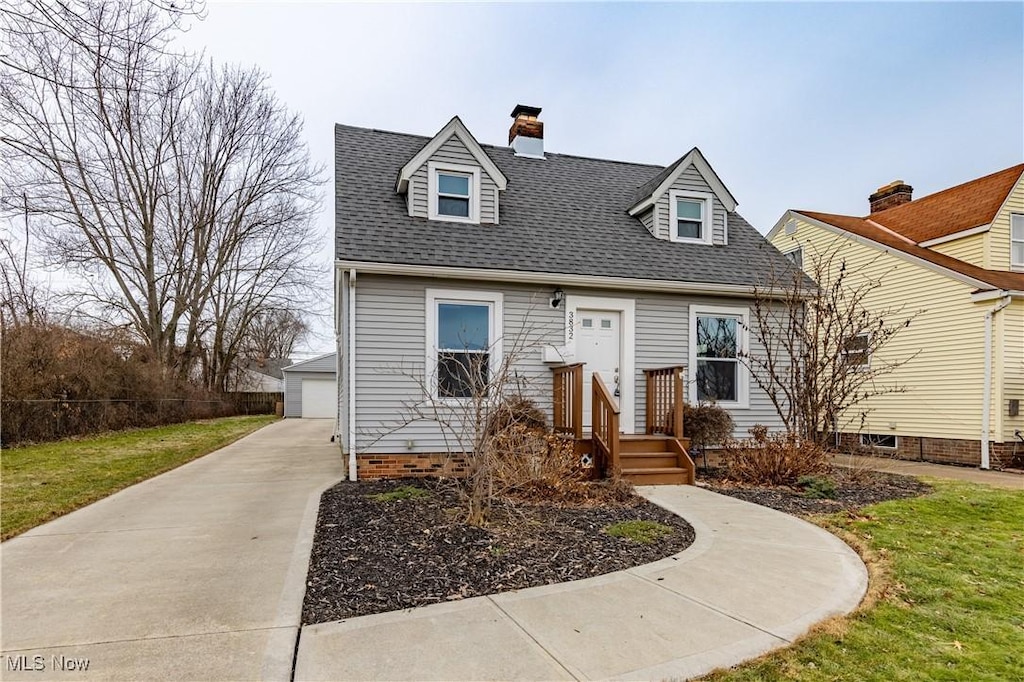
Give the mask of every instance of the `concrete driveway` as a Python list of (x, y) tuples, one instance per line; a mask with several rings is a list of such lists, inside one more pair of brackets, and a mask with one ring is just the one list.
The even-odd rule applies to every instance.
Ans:
[(343, 475), (339, 449), (330, 442), (331, 420), (285, 420), (271, 425), (216, 452), (7, 541), (1, 546), (2, 592), (0, 600), (0, 676), (4, 679), (218, 679), (289, 679), (298, 629), (307, 565), (320, 492)]

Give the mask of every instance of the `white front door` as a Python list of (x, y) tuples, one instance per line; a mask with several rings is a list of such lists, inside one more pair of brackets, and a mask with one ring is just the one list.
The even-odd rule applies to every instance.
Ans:
[(590, 427), (592, 414), (592, 377), (595, 372), (599, 374), (618, 404), (621, 391), (619, 386), (621, 364), (621, 313), (617, 311), (610, 311), (591, 309), (578, 309), (576, 315), (578, 322), (576, 345), (576, 361), (584, 363), (583, 417), (585, 429)]

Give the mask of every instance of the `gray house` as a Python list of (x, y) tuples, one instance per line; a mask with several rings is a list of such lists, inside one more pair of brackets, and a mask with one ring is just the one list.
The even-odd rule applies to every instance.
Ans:
[(516, 106), (507, 146), (481, 145), (456, 116), (432, 138), (336, 125), (336, 323), (339, 342), (339, 436), (352, 479), (437, 472), (458, 459), (450, 438), (422, 407), (464, 408), (474, 383), (500, 374), (530, 388), (556, 429), (574, 437), (582, 457), (646, 483), (693, 481), (682, 423), (682, 401), (715, 400), (732, 413), (740, 437), (755, 423), (780, 426), (773, 407), (736, 358), (747, 349), (752, 287), (789, 268), (789, 262), (736, 212), (736, 200), (696, 147), (667, 167), (546, 153), (539, 108)]
[(336, 419), (338, 415), (337, 354), (332, 352), (292, 364), (282, 369), (284, 390), (284, 417)]

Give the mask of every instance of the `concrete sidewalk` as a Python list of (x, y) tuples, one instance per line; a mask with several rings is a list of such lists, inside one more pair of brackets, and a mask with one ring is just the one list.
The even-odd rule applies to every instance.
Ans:
[[(286, 420), (272, 424), (216, 452), (123, 491), (3, 543), (0, 615), (3, 680), (68, 680), (86, 678), (108, 680), (177, 679), (289, 679), (320, 492), (342, 476), (340, 451), (330, 443), (330, 420)], [(78, 660), (88, 660), (88, 671), (69, 672), (66, 666), (82, 667)]]
[(867, 589), (867, 571), (857, 555), (841, 541), (821, 529), (789, 515), (690, 486), (660, 486), (639, 489), (645, 497), (687, 519), (696, 528), (696, 543), (676, 556), (637, 568), (586, 580), (305, 627), (301, 630), (295, 680), (453, 680), (658, 679), (696, 677), (717, 667), (729, 666), (790, 643), (817, 621), (855, 609)]
[(925, 476), (943, 479), (958, 480), (989, 485), (996, 487), (1024, 491), (1024, 474), (1011, 472), (984, 470), (978, 468), (943, 464), (936, 464), (920, 461), (838, 454), (833, 456), (833, 464), (838, 466), (869, 469), (882, 472), (914, 476)]

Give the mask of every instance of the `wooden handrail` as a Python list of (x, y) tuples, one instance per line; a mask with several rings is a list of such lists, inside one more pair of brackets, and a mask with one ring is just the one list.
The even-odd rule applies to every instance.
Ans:
[(553, 428), (555, 432), (571, 434), (575, 439), (581, 439), (583, 434), (583, 363), (574, 364), (551, 368), (553, 375)]
[(619, 431), (620, 411), (610, 393), (601, 378), (599, 373), (595, 372), (592, 379), (592, 428), (594, 450), (600, 459), (604, 469), (614, 477), (618, 477), (620, 470), (620, 436)]
[(684, 397), (683, 366), (673, 366), (661, 368), (644, 370), (646, 382), (646, 433), (670, 435), (679, 438), (683, 438), (683, 409)]

